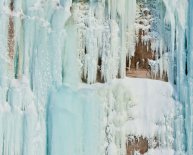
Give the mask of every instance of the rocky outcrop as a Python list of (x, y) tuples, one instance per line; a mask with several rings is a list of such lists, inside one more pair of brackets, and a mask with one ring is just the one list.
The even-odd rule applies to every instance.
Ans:
[(127, 143), (127, 155), (132, 155), (135, 153), (133, 152), (138, 152), (143, 155), (144, 154), (149, 151), (148, 150), (148, 149), (155, 148), (157, 148), (159, 145), (158, 141), (156, 137), (155, 137), (152, 142), (152, 139), (149, 139), (145, 137), (140, 136), (140, 137), (133, 136), (129, 136), (129, 139)]
[[(14, 54), (14, 20), (13, 15), (10, 15), (9, 20), (8, 35), (8, 46), (9, 56), (11, 60), (13, 60)], [(10, 2), (10, 9), (12, 13), (14, 9), (14, 5), (13, 0)]]

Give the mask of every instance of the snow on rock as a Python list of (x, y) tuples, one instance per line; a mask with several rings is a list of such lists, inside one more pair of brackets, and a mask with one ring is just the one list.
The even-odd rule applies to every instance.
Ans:
[[(164, 82), (140, 79), (134, 79), (130, 78), (126, 80), (122, 80), (122, 85), (126, 86), (127, 87), (132, 89), (130, 90), (136, 104), (136, 106), (134, 106), (132, 111), (130, 111), (134, 113), (130, 116), (132, 118), (127, 122), (128, 128), (128, 132), (131, 134), (138, 135), (142, 135), (147, 137), (151, 137), (156, 135), (163, 124), (163, 129), (164, 127), (166, 122), (166, 120), (168, 116), (171, 122), (174, 115), (174, 102), (172, 98), (172, 88), (168, 83)], [(170, 124), (170, 127), (172, 127), (172, 124)], [(132, 124), (132, 126), (129, 125)], [(145, 88), (145, 93), (144, 91)]]

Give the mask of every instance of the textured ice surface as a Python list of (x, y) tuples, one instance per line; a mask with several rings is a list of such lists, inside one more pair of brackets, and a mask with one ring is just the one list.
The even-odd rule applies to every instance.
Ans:
[(50, 154), (69, 154), (73, 155), (80, 154), (86, 155), (95, 154), (105, 154), (105, 150), (108, 155), (120, 155), (125, 154), (126, 148), (125, 148), (128, 135), (143, 136), (149, 138), (157, 138), (159, 142), (159, 148), (172, 149), (173, 139), (174, 104), (172, 97), (172, 87), (167, 82), (128, 78), (120, 80), (115, 80), (106, 84), (82, 85), (79, 89), (74, 90), (66, 86), (63, 86), (57, 89), (52, 92), (49, 100), (47, 124), (48, 134), (48, 149)]
[[(193, 0), (92, 0), (88, 1), (56, 0), (0, 0), (0, 155), (61, 155), (125, 155), (128, 135), (144, 136), (150, 138), (157, 136), (161, 147), (147, 153), (152, 154), (186, 154), (193, 155), (192, 114), (193, 93), (192, 86), (193, 38), (193, 21), (192, 16)], [(154, 74), (160, 74), (164, 71), (168, 72), (169, 83), (139, 79), (115, 79), (125, 77), (128, 60), (133, 56), (137, 42), (137, 32), (141, 27), (147, 35), (143, 36), (144, 45), (151, 40), (151, 48), (156, 52), (156, 60), (152, 62), (160, 67), (155, 69)], [(140, 17), (139, 4), (144, 4), (143, 11), (152, 11), (151, 17)], [(99, 85), (97, 81), (107, 82)], [(174, 87), (174, 93), (170, 85)]]

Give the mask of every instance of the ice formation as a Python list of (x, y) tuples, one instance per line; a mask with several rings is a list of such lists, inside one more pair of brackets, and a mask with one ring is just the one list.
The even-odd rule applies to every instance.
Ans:
[[(127, 147), (129, 138), (142, 136), (149, 140), (149, 151), (145, 154), (150, 155), (160, 154), (169, 155), (193, 155), (192, 114), (193, 92), (192, 88), (193, 78), (192, 62), (193, 58), (193, 0), (188, 0), (0, 0), (0, 155), (110, 155), (128, 155)], [(131, 69), (131, 60), (135, 53), (136, 47), (140, 43), (153, 52), (154, 59), (149, 60), (152, 78), (162, 77), (166, 74), (169, 82), (158, 81), (147, 79), (139, 79), (127, 78), (126, 68)], [(135, 150), (135, 154), (139, 154), (139, 150)], [(138, 70), (139, 61), (135, 66)]]

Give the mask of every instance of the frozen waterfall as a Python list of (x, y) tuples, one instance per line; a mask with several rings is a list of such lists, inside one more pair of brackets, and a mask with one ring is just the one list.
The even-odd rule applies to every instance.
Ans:
[(131, 155), (135, 154), (156, 155), (193, 155), (193, 149), (193, 59), (193, 0), (0, 0), (0, 155)]

